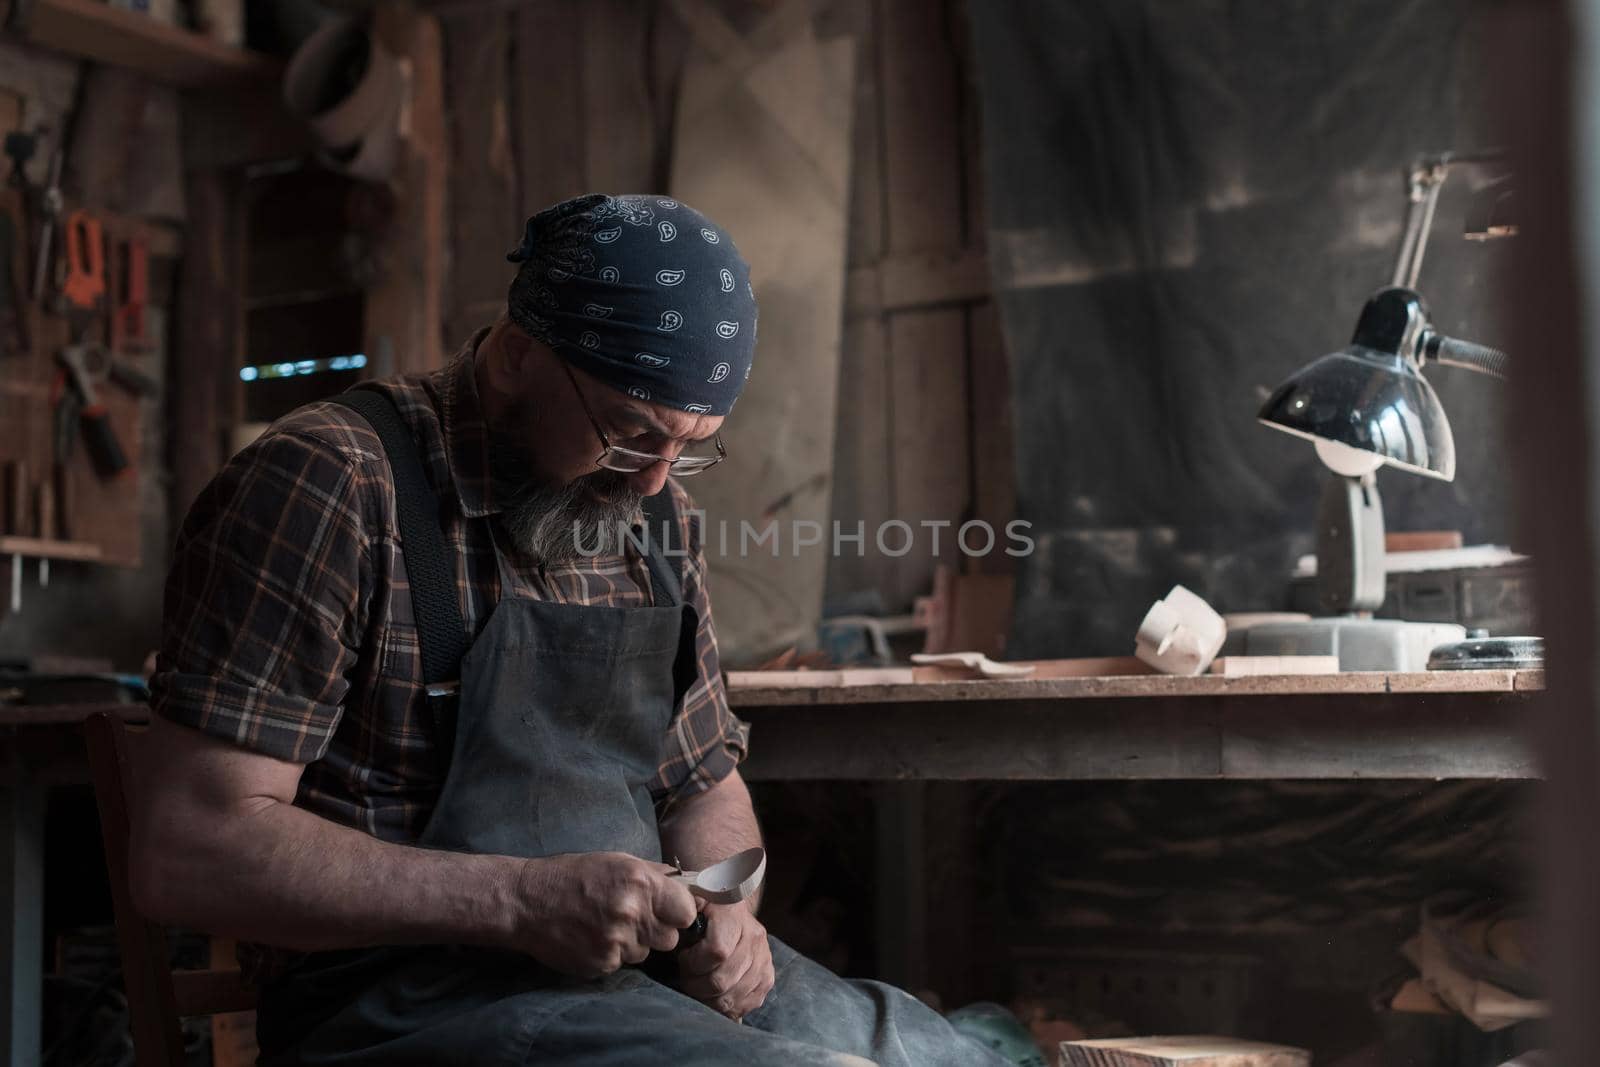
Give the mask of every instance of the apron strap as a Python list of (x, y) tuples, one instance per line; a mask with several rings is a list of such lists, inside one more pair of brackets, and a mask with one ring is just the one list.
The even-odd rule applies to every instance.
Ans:
[(441, 742), (448, 739), (442, 728), (439, 697), (447, 695), (459, 684), (460, 664), (470, 644), (461, 610), (455, 571), (445, 545), (441, 527), (439, 500), (426, 478), (416, 442), (391, 399), (383, 393), (358, 386), (330, 399), (364, 417), (381, 439), (392, 472), (403, 558), (408, 578), (425, 684), (437, 727), (441, 727)]
[(683, 549), (673, 494), (669, 483), (653, 496), (644, 498), (643, 511), (648, 551), (647, 561), (651, 577), (653, 601), (656, 606), (672, 606), (682, 601), (682, 579), (679, 569), (668, 555), (681, 556)]

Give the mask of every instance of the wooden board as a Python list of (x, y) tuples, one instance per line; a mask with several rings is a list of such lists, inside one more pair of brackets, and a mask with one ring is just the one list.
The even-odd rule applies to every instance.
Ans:
[(186, 253), (180, 265), (177, 336), (171, 359), (170, 423), (172, 430), (173, 479), (169, 499), (173, 528), (177, 529), (198, 494), (218, 470), (224, 457), (224, 437), (239, 415), (237, 368), (243, 363), (237, 279), (244, 276), (240, 179), (226, 171), (191, 171), (186, 177), (187, 230)]
[(634, 0), (587, 0), (580, 6), (582, 25), (582, 112), (587, 133), (585, 140), (585, 169), (589, 191), (617, 194), (654, 192), (654, 145), (652, 111), (646, 79), (649, 64), (647, 25)]
[(855, 686), (821, 679), (841, 672), (730, 672), (740, 683), (730, 687), (730, 702), (737, 705), (873, 704), (983, 700), (987, 701), (1223, 697), (1357, 696), (1464, 693), (1508, 694), (1541, 689), (1543, 672), (1498, 670), (1401, 673), (1347, 672), (1331, 675), (1303, 675), (1226, 677), (1221, 675), (1175, 676), (1152, 673), (1082, 674), (1083, 670), (1120, 669), (1122, 658), (1080, 660), (1016, 661), (1037, 666), (1035, 674), (1025, 678), (973, 679), (969, 673), (950, 678), (951, 668), (917, 667), (909, 683), (896, 676)]
[(270, 57), (230, 46), (139, 13), (110, 6), (102, 0), (32, 0), (19, 6), (27, 13), (20, 29), (31, 42), (93, 61), (131, 69), (158, 82), (188, 87), (205, 87), (253, 82), (270, 82), (281, 73), (281, 65)]
[(892, 598), (888, 563), (868, 539), (892, 515), (890, 427), (887, 416), (889, 394), (886, 326), (880, 315), (850, 319), (844, 329), (839, 379), (850, 384), (838, 393), (831, 513), (847, 535), (862, 534), (863, 542), (841, 542), (841, 551), (830, 555), (827, 580), (830, 597), (837, 591), (859, 592), (876, 589), (885, 606)]
[[(513, 25), (510, 15), (500, 12), (463, 15), (449, 22), (445, 36), (445, 85), (450, 137), (450, 257), (445, 343), (448, 349), (463, 343), (474, 330), (497, 317), (515, 269), (500, 254), (517, 244), (524, 216), (511, 123), (518, 94), (528, 85), (548, 89), (545, 79), (519, 78), (513, 87), (510, 71)], [(559, 109), (545, 107), (532, 127), (540, 130)], [(518, 17), (533, 17), (531, 10)]]
[[(963, 309), (904, 312), (888, 317), (893, 503), (893, 518), (909, 525), (915, 536), (909, 550), (900, 554), (895, 564), (898, 586), (891, 610), (932, 591), (935, 569), (940, 563), (953, 564), (961, 558), (954, 538), (970, 497), (970, 466), (967, 373), (966, 319)], [(892, 554), (899, 551), (907, 534), (897, 529), (885, 537)], [(941, 529), (923, 523), (946, 523)]]
[(445, 196), (450, 157), (444, 118), (443, 43), (438, 20), (400, 0), (387, 0), (377, 7), (373, 23), (373, 36), (410, 65), (410, 94), (401, 126), (406, 135), (392, 181), (396, 188), (396, 209), (387, 251), (387, 272), (366, 291), (366, 351), (382, 360), (386, 350), (394, 352), (394, 370), (400, 373), (424, 373), (442, 366), (445, 357), (442, 336), (446, 217)]
[[(973, 472), (972, 516), (990, 524), (1004, 545), (1006, 525), (1016, 518), (1016, 448), (1012, 412), (1010, 365), (996, 305), (987, 299), (968, 312)], [(1015, 566), (1014, 558), (999, 552), (972, 563), (973, 569), (983, 572), (1010, 572)], [(988, 279), (986, 262), (982, 279), (987, 290)]]
[(1209, 673), (1232, 678), (1253, 676), (1330, 675), (1339, 673), (1338, 656), (1303, 655), (1299, 656), (1231, 656), (1219, 658), (1212, 663)]
[[(555, 203), (589, 191), (606, 191), (591, 187), (585, 176), (586, 135), (600, 136), (611, 127), (604, 123), (597, 132), (586, 127), (586, 116), (594, 112), (581, 104), (584, 84), (583, 20), (573, 16), (573, 7), (565, 0), (535, 0), (516, 9), (515, 72), (540, 71), (540, 77), (519, 76), (511, 78), (516, 119), (513, 125), (519, 182), (520, 215), (525, 217)], [(504, 304), (504, 285), (491, 295)], [(520, 234), (514, 230), (506, 247), (511, 248)]]
[(89, 562), (100, 561), (102, 553), (100, 547), (96, 544), (78, 541), (67, 541), (17, 536), (0, 536), (0, 558), (16, 555), (28, 558)]
[(1061, 1067), (1309, 1067), (1310, 1052), (1292, 1047), (1214, 1036), (1174, 1036), (1166, 1037), (1120, 1038), (1061, 1042)]
[[(804, 23), (801, 30), (730, 78), (726, 62), (698, 44), (686, 65), (679, 108), (670, 193), (711, 216), (732, 235), (750, 266), (760, 309), (760, 344), (748, 387), (723, 430), (730, 458), (715, 474), (690, 486), (713, 532), (725, 521), (732, 531), (730, 553), (709, 552), (710, 584), (725, 663), (762, 659), (766, 651), (812, 639), (821, 612), (828, 545), (794, 552), (790, 536), (797, 521), (816, 523), (827, 535), (842, 313), (850, 164), (850, 110), (853, 98), (854, 44), (848, 38), (817, 43)], [(739, 557), (740, 522), (762, 530), (775, 521), (782, 539), (776, 558), (763, 548)]]
[(919, 0), (879, 0), (878, 26), (886, 28), (882, 41), (887, 236), (888, 250), (894, 253), (955, 247), (962, 243), (960, 108), (954, 51), (946, 32), (945, 4)]

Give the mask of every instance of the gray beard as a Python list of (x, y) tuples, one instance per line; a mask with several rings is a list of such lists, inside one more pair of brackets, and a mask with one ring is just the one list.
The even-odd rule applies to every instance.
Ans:
[(630, 489), (607, 486), (608, 491), (620, 493), (604, 504), (586, 495), (584, 488), (596, 476), (589, 476), (558, 488), (532, 487), (523, 490), (508, 500), (500, 515), (501, 526), (518, 550), (546, 565), (565, 564), (595, 554), (604, 547), (617, 545), (619, 524), (630, 523), (642, 505), (643, 495)]
[[(643, 495), (629, 488), (624, 473), (601, 469), (561, 486), (540, 485), (526, 480), (535, 464), (511, 427), (534, 425), (538, 413), (527, 404), (514, 412), (499, 426), (492, 422), (488, 425), (490, 471), (497, 499), (501, 502), (500, 525), (517, 550), (545, 565), (557, 565), (596, 555), (604, 546), (618, 547), (618, 523), (629, 524), (642, 505)], [(603, 504), (589, 495), (590, 488), (611, 499)]]

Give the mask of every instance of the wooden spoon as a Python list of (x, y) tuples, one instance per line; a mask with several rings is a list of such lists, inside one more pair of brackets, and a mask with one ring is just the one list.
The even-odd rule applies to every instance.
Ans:
[(764, 848), (756, 847), (738, 853), (700, 871), (681, 871), (667, 876), (683, 883), (693, 895), (712, 903), (731, 904), (747, 899), (755, 893), (764, 879), (766, 856)]

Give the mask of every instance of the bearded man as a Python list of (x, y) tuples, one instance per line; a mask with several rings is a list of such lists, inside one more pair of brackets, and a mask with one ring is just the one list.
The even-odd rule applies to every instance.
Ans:
[(374, 382), (289, 414), (231, 460), (195, 502), (176, 544), (132, 840), (135, 902), (153, 920), (239, 938), (247, 974), (262, 985), (257, 1027), (265, 1065), (776, 1063), (986, 1064), (1000, 1062), (909, 995), (879, 983), (842, 980), (768, 936), (751, 901), (699, 904), (662, 858), (696, 869), (762, 842), (739, 769), (748, 734), (728, 708), (719, 670), (699, 521), (676, 479), (710, 472), (726, 454), (719, 431), (750, 373), (758, 314), (747, 268), (726, 231), (671, 198), (588, 196), (558, 204), (528, 220), (505, 313), (437, 374)]

